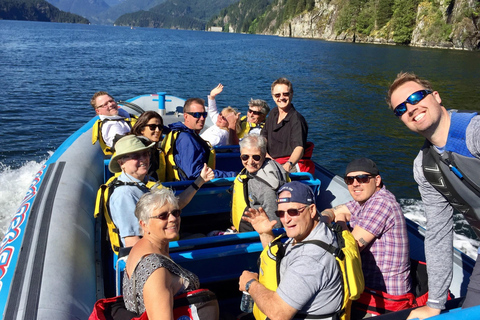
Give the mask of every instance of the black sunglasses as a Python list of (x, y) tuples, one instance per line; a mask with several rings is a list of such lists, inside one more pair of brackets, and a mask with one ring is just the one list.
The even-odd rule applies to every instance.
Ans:
[(163, 129), (163, 125), (151, 124), (146, 124), (145, 127), (150, 127), (148, 128), (152, 131), (155, 131), (158, 127), (159, 131), (162, 131)]
[(276, 98), (278, 98), (283, 95), (283, 97), (288, 97), (290, 96), (290, 92), (285, 92), (281, 93), (277, 93), (272, 95)]
[(205, 118), (207, 117), (208, 113), (206, 112), (185, 112), (188, 114), (194, 117), (195, 118), (199, 119), (203, 116)]
[(279, 210), (275, 211), (275, 215), (280, 218), (283, 218), (285, 214), (285, 212), (291, 217), (300, 215), (300, 213), (306, 208), (310, 206), (308, 205), (305, 206), (297, 209), (298, 208), (292, 208), (285, 211), (284, 210)]
[[(246, 154), (242, 154), (240, 157), (242, 161), (247, 161), (248, 159), (249, 161), (250, 155)], [(254, 161), (260, 161), (261, 157), (261, 155), (251, 155), (251, 158), (252, 157)]]
[(251, 109), (248, 109), (248, 112), (253, 113), (255, 115), (260, 116), (258, 115), (263, 115), (263, 113), (259, 111), (255, 111)]
[(150, 219), (154, 219), (167, 220), (170, 214), (177, 218), (180, 216), (181, 212), (181, 210), (180, 209), (176, 209), (169, 212), (163, 212), (155, 216), (152, 216), (148, 218)]
[(403, 102), (394, 108), (396, 109), (392, 110), (397, 117), (401, 117), (407, 110), (407, 108), (406, 104), (408, 103), (412, 105), (416, 105), (417, 104), (427, 96), (427, 95), (432, 93), (432, 91), (428, 90), (420, 90), (413, 93)]
[(352, 176), (346, 176), (345, 175), (344, 180), (347, 185), (351, 185), (353, 184), (355, 179), (361, 184), (364, 184), (369, 182), (370, 178), (374, 177), (374, 175), (368, 174), (360, 174), (362, 175)]

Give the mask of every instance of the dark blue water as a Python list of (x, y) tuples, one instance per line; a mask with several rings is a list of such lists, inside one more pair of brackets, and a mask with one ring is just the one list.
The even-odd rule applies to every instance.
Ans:
[(117, 27), (10, 21), (0, 21), (0, 91), (2, 95), (0, 123), (0, 169), (20, 170), (27, 161), (40, 161), (47, 158), (68, 136), (95, 114), (88, 102), (95, 91), (106, 90), (116, 98), (123, 100), (141, 94), (163, 91), (185, 98), (196, 96), (205, 98), (212, 88), (221, 81), (226, 87), (217, 100), (220, 107), (231, 105), (245, 112), (249, 98), (264, 98), (274, 107), (270, 94), (270, 84), (278, 77), (285, 76), (294, 83), (294, 104), (309, 122), (309, 139), (315, 143), (315, 159), (333, 172), (343, 175), (346, 164), (355, 157), (368, 156), (376, 161), (388, 188), (400, 199), (418, 199), (419, 195), (412, 174), (412, 162), (423, 140), (408, 131), (387, 108), (384, 98), (388, 85), (399, 71), (412, 71), (432, 81), (435, 89), (439, 91), (446, 107), (480, 110), (480, 53), (470, 52), (377, 45), (341, 43), (257, 35), (228, 34), (193, 31)]

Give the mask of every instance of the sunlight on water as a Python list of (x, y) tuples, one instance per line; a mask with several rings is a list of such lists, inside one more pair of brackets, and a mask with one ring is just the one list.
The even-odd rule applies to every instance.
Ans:
[(9, 224), (25, 195), (35, 175), (44, 163), (45, 161), (39, 162), (31, 161), (27, 162), (21, 167), (17, 169), (13, 169), (9, 166), (5, 166), (0, 162), (0, 238), (3, 236)]
[[(401, 205), (404, 215), (409, 219), (413, 221), (423, 227), (425, 227), (426, 223), (426, 218), (424, 212), (423, 204), (421, 200), (407, 199), (400, 199), (399, 202)], [(469, 256), (473, 259), (476, 260), (478, 254), (476, 249), (480, 246), (480, 241), (471, 239), (461, 234), (455, 233), (454, 236), (454, 247), (455, 247)], [(469, 228), (468, 223), (463, 217), (460, 213), (456, 213), (455, 218), (456, 230), (461, 229), (465, 227)]]

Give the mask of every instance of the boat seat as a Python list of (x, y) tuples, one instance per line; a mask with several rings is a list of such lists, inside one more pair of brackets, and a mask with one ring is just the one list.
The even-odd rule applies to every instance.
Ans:
[(114, 255), (114, 269), (117, 271), (115, 272), (116, 294), (117, 296), (122, 294), (122, 283), (124, 271), (126, 267), (126, 262), (129, 254), (132, 248), (133, 247), (127, 247), (125, 248), (120, 248), (118, 256)]

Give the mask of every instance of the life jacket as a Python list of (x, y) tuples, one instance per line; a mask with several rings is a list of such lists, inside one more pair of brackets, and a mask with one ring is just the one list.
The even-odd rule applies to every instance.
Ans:
[[(152, 148), (152, 153), (154, 152), (155, 154), (151, 156), (150, 160), (150, 164), (151, 168), (156, 168), (154, 172), (150, 172), (150, 169), (149, 171), (149, 175), (158, 181), (166, 181), (166, 162), (165, 155), (164, 151), (160, 148)], [(152, 162), (152, 157), (157, 156), (158, 154), (158, 158), (157, 158), (153, 161)]]
[(426, 179), (438, 192), (442, 194), (455, 209), (462, 213), (470, 224), (477, 235), (480, 237), (480, 160), (472, 155), (468, 149), (466, 143), (466, 130), (471, 120), (478, 113), (471, 113), (457, 112), (453, 111), (451, 114), (451, 124), (444, 152), (442, 154), (438, 154), (431, 143), (427, 140), (422, 150), (423, 156), (423, 172)]
[[(171, 130), (165, 137), (162, 142), (162, 148), (165, 152), (166, 168), (165, 181), (174, 181), (187, 180), (186, 174), (175, 162), (174, 155), (177, 154), (176, 149), (176, 141), (179, 134), (183, 131)], [(208, 156), (207, 164), (210, 168), (215, 169), (215, 151), (213, 147), (206, 141), (202, 139), (199, 135), (193, 135), (196, 140), (203, 146), (205, 151)]]
[[(304, 154), (300, 160), (298, 161), (296, 165), (297, 165), (300, 172), (308, 172), (312, 174), (312, 176), (315, 172), (315, 165), (311, 158), (313, 154), (314, 144), (313, 142), (307, 142), (306, 145), (305, 149)], [(283, 165), (284, 164), (289, 160), (290, 156), (288, 156), (284, 157), (277, 158), (274, 160)]]
[[(219, 310), (217, 298), (214, 293), (206, 289), (197, 289), (174, 297), (173, 316), (173, 320), (217, 320), (219, 317)], [(148, 314), (145, 312), (139, 316), (136, 314), (127, 310), (122, 296), (116, 296), (116, 297), (100, 299), (95, 304), (92, 312), (89, 317), (89, 320), (106, 320), (110, 319), (119, 320), (148, 320)]]
[(92, 128), (92, 145), (94, 145), (98, 140), (105, 155), (112, 155), (114, 151), (111, 147), (107, 146), (103, 138), (102, 133), (102, 128), (103, 124), (109, 121), (123, 121), (129, 126), (131, 130), (134, 125), (138, 119), (138, 117), (134, 115), (130, 115), (130, 117), (128, 118), (116, 119), (106, 119), (102, 120), (98, 119), (94, 124)]
[(239, 139), (241, 139), (246, 135), (254, 128), (258, 127), (263, 128), (265, 123), (263, 122), (259, 124), (251, 123), (247, 121), (247, 116), (243, 116), (240, 121), (240, 125), (241, 129), (239, 133), (237, 135)]
[[(329, 245), (319, 240), (314, 240), (304, 241), (296, 244), (313, 244), (321, 247), (334, 256), (342, 273), (344, 293), (344, 297), (341, 310), (332, 314), (316, 316), (308, 315), (301, 315), (297, 314), (294, 318), (313, 318), (332, 317), (343, 320), (349, 320), (352, 301), (359, 298), (364, 289), (364, 281), (360, 254), (356, 240), (348, 230), (344, 230), (337, 224), (327, 226), (336, 234), (338, 246)], [(275, 291), (280, 283), (280, 263), (285, 254), (285, 250), (282, 238), (286, 238), (286, 234), (282, 234), (273, 240), (269, 245), (265, 247), (260, 256), (259, 281), (261, 283), (270, 290)], [(253, 313), (256, 320), (264, 320), (268, 318), (261, 312), (256, 304), (254, 304)]]
[(281, 181), (279, 186), (275, 188), (267, 181), (263, 179), (257, 175), (249, 175), (246, 169), (244, 167), (234, 180), (233, 188), (232, 205), (232, 223), (238, 231), (243, 232), (242, 224), (247, 223), (241, 219), (245, 211), (250, 208), (250, 204), (248, 186), (248, 180), (253, 179), (259, 180), (276, 191), (279, 187), (285, 183), (290, 182), (290, 178), (287, 173), (284, 181)]
[[(115, 188), (127, 185), (140, 187), (137, 183), (133, 182), (127, 182), (119, 181), (118, 176), (122, 173), (118, 173), (109, 179), (106, 183), (101, 185), (97, 193), (94, 216), (96, 219), (99, 215), (103, 215), (106, 221), (110, 241), (113, 252), (118, 255), (119, 251), (122, 246), (121, 237), (118, 229), (114, 223), (111, 217), (109, 202), (111, 196), (114, 192)], [(160, 185), (152, 181), (147, 181), (146, 186), (149, 190), (155, 186), (161, 187), (161, 183)]]

